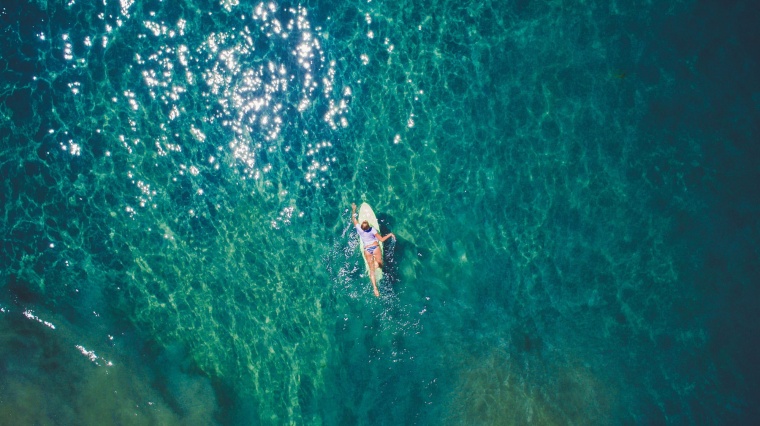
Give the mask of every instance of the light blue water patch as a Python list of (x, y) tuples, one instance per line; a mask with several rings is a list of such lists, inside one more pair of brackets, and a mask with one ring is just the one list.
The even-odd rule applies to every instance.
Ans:
[[(181, 4), (130, 2), (71, 3), (4, 7), (0, 92), (3, 229), (0, 331), (4, 376), (2, 419), (32, 423), (58, 421), (182, 424), (566, 424), (740, 422), (753, 417), (756, 320), (752, 321), (758, 238), (753, 139), (757, 136), (757, 61), (745, 52), (756, 29), (741, 19), (751, 8), (740, 2), (719, 11), (698, 3), (613, 2), (609, 4), (505, 2), (295, 3), (197, 2)], [(393, 232), (398, 240), (387, 242), (382, 297), (374, 298), (350, 221), (350, 203), (369, 202), (377, 213), (382, 233)], [(685, 26), (701, 37), (685, 37), (673, 29)]]

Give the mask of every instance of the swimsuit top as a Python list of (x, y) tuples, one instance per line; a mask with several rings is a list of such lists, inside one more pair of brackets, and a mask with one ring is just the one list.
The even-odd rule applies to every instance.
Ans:
[(364, 231), (357, 223), (356, 228), (358, 233), (361, 239), (364, 246), (366, 246), (378, 241), (377, 236), (377, 232), (373, 227), (368, 231)]

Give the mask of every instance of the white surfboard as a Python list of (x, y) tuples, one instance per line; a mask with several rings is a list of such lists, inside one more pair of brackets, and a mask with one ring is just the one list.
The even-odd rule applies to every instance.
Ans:
[[(371, 207), (366, 203), (362, 203), (359, 209), (358, 221), (360, 225), (365, 219), (373, 228), (379, 232), (380, 229), (378, 221)], [(368, 278), (370, 271), (370, 265), (367, 261), (366, 257), (364, 254), (364, 245), (357, 233), (357, 238), (359, 238), (359, 242), (362, 259), (364, 260)], [(378, 267), (375, 271), (376, 282), (379, 284), (382, 278), (382, 269)], [(381, 256), (383, 255), (384, 251), (382, 242), (378, 241), (381, 252)]]

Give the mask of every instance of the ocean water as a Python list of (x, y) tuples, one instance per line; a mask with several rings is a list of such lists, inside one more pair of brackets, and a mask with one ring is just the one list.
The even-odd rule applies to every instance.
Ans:
[[(617, 0), (612, 2), (479, 0), (246, 2), (242, 1), (37, 0), (0, 5), (0, 229), (0, 424), (328, 424), (750, 424), (760, 416), (760, 323), (755, 316), (760, 294), (760, 62), (755, 50), (760, 40), (755, 2)], [(399, 237), (387, 244), (382, 298), (373, 297), (350, 222), (350, 203), (372, 204), (383, 229)]]

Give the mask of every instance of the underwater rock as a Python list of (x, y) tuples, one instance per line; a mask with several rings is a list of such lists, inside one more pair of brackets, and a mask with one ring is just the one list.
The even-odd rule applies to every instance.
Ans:
[(609, 424), (611, 412), (611, 399), (615, 394), (596, 377), (588, 368), (573, 364), (548, 369), (545, 365), (557, 365), (553, 363), (544, 363), (540, 366), (533, 362), (516, 362), (503, 350), (495, 350), (484, 356), (473, 358), (465, 362), (459, 373), (450, 406), (446, 424), (508, 425), (529, 424), (554, 425), (581, 424)]

